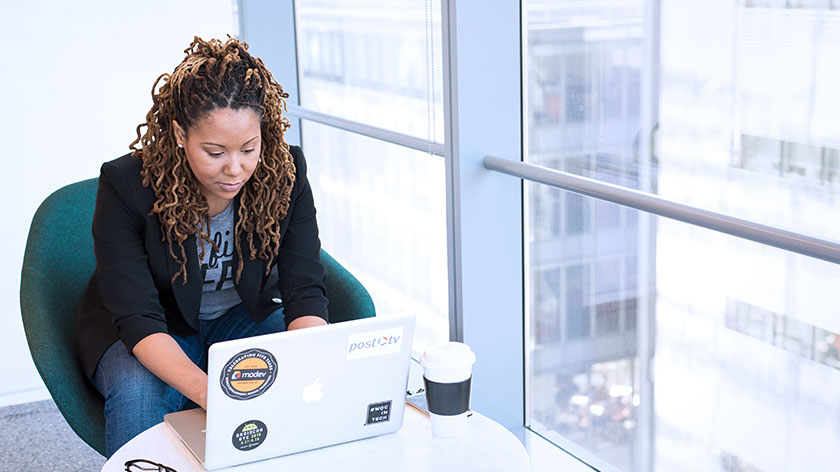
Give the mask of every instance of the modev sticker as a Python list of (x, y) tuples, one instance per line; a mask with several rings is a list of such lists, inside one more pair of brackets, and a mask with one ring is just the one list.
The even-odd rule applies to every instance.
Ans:
[(232, 439), (233, 446), (240, 451), (246, 451), (254, 449), (263, 443), (267, 436), (267, 427), (262, 421), (256, 420), (249, 420), (237, 427), (233, 434)]
[(223, 392), (232, 399), (245, 400), (257, 397), (269, 389), (276, 379), (277, 362), (273, 355), (266, 350), (253, 348), (240, 352), (227, 362), (222, 370), (220, 382)]
[(346, 354), (346, 360), (366, 358), (382, 355), (397, 353), (401, 351), (403, 334), (403, 327), (392, 328), (355, 334), (348, 337), (348, 342)]

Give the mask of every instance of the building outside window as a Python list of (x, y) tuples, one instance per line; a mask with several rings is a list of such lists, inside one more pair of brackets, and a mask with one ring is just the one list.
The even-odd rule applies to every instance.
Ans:
[[(783, 471), (831, 469), (833, 448), (840, 442), (840, 430), (834, 422), (840, 404), (831, 393), (840, 380), (837, 364), (838, 322), (832, 307), (840, 272), (834, 265), (533, 183), (526, 185), (530, 208), (526, 225), (532, 285), (526, 289), (532, 327), (528, 417), (532, 428), (575, 454), (594, 458), (603, 468), (627, 471)], [(527, 161), (658, 195), (671, 200), (835, 240), (840, 232), (835, 213), (840, 122), (835, 111), (840, 103), (836, 85), (840, 72), (834, 59), (840, 51), (840, 14), (832, 2), (647, 2), (639, 0), (580, 5), (556, 1), (532, 1), (525, 3), (527, 88)], [(557, 209), (571, 209), (562, 225), (553, 220)], [(640, 102), (647, 86), (653, 100)], [(638, 329), (640, 316), (650, 329)]]

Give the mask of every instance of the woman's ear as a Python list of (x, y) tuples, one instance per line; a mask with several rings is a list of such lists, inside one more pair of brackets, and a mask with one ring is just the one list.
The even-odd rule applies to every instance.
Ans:
[(186, 136), (185, 130), (183, 128), (177, 121), (173, 119), (172, 123), (177, 144), (180, 148), (185, 144)]

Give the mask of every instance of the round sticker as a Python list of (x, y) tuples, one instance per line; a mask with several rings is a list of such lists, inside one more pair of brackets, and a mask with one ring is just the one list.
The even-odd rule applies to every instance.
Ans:
[(232, 437), (233, 446), (240, 451), (246, 451), (254, 449), (264, 442), (267, 435), (267, 428), (265, 424), (258, 420), (249, 420), (237, 427)]
[(275, 382), (277, 362), (273, 355), (268, 351), (254, 348), (239, 353), (226, 363), (222, 370), (220, 382), (222, 389), (227, 396), (239, 400), (245, 400), (257, 397), (266, 391)]

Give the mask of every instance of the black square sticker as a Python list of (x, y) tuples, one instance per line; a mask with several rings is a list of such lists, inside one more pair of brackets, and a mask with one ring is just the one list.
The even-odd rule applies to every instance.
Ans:
[(390, 419), (391, 407), (392, 401), (386, 401), (368, 405), (367, 410), (367, 418), (366, 425), (375, 424), (389, 421)]

